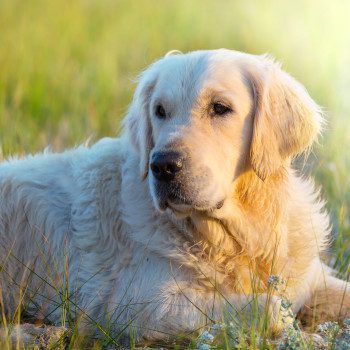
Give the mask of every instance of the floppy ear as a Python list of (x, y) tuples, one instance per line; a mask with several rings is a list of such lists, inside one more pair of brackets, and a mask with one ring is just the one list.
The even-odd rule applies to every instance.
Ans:
[(151, 81), (148, 79), (140, 77), (142, 78), (135, 92), (134, 97), (124, 121), (124, 125), (126, 128), (129, 139), (136, 150), (140, 155), (140, 173), (143, 181), (148, 175), (149, 159), (150, 152), (154, 146), (153, 135), (149, 109), (150, 99), (155, 83), (155, 81)]
[(289, 164), (292, 158), (310, 147), (318, 134), (321, 130), (322, 122), (322, 117), (320, 107), (313, 101), (304, 87), (289, 75), (281, 70), (279, 65), (267, 56), (262, 56), (263, 64), (260, 70), (250, 72), (252, 88), (255, 102), (252, 140), (250, 152), (250, 156), (251, 164), (256, 174), (263, 180), (278, 170), (285, 165)]

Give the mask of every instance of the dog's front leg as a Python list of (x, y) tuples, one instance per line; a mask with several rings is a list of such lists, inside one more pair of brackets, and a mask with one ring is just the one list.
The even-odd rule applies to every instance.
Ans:
[(233, 321), (242, 324), (250, 325), (254, 322), (267, 322), (266, 324), (273, 333), (279, 333), (286, 325), (286, 319), (281, 313), (281, 299), (274, 296), (265, 294), (255, 295), (231, 295), (227, 297), (220, 295), (187, 288), (179, 293), (170, 293), (164, 292), (153, 306), (149, 306), (147, 312), (148, 316), (147, 321), (143, 323), (144, 328), (140, 327), (144, 338), (151, 339), (166, 339), (176, 337), (180, 334), (190, 334), (199, 330), (209, 324)]
[(299, 313), (299, 317), (303, 325), (307, 327), (313, 327), (318, 324), (327, 321), (340, 321), (345, 318), (350, 316), (350, 283), (339, 279), (331, 275), (327, 272), (320, 280), (316, 289), (309, 300)]

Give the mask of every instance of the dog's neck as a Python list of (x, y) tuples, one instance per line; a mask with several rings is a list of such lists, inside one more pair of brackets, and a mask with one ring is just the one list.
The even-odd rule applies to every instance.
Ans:
[(281, 171), (263, 181), (252, 171), (246, 172), (236, 179), (232, 193), (232, 197), (228, 199), (230, 208), (224, 217), (218, 219), (199, 213), (191, 217), (192, 229), (194, 240), (199, 242), (213, 254), (218, 254), (217, 258), (221, 260), (223, 255), (229, 256), (234, 259), (238, 256), (248, 256), (252, 260), (276, 261), (287, 256), (288, 252), (287, 236), (287, 228), (282, 225), (287, 214), (286, 197), (287, 196), (285, 182), (289, 180), (287, 171)]

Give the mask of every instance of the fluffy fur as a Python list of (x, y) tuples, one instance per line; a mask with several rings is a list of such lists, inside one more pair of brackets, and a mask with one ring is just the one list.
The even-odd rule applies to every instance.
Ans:
[[(142, 73), (134, 98), (124, 122), (124, 132), (120, 138), (101, 140), (91, 147), (81, 146), (58, 155), (48, 152), (20, 159), (10, 159), (0, 165), (0, 242), (2, 302), (8, 313), (14, 313), (21, 297), (26, 302), (28, 314), (59, 323), (63, 305), (68, 306), (73, 317), (82, 315), (88, 325), (92, 319), (117, 332), (132, 324), (138, 338), (167, 338), (182, 332), (195, 330), (207, 322), (227, 317), (227, 311), (239, 318), (242, 313), (249, 316), (252, 299), (270, 310), (272, 330), (280, 330), (280, 297), (267, 283), (269, 275), (280, 275), (286, 282), (283, 295), (291, 300), (295, 312), (300, 312), (304, 321), (339, 318), (350, 314), (350, 298), (348, 285), (332, 276), (320, 257), (327, 247), (329, 238), (329, 221), (312, 183), (299, 176), (291, 167), (292, 158), (309, 148), (321, 130), (322, 119), (319, 108), (302, 86), (286, 73), (269, 57), (252, 55), (226, 50), (217, 50), (167, 55)], [(149, 163), (156, 151), (177, 150), (186, 155), (186, 168), (173, 189), (161, 187), (152, 174)], [(214, 114), (212, 106), (218, 102), (228, 105), (231, 111), (222, 117)], [(154, 114), (161, 103), (167, 115), (162, 120)]]

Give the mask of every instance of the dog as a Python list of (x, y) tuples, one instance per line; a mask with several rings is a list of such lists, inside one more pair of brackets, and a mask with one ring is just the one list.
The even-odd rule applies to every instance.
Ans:
[[(0, 165), (0, 240), (2, 306), (12, 316), (22, 300), (28, 315), (59, 324), (64, 308), (66, 317), (81, 318), (85, 326), (100, 324), (117, 334), (122, 331), (127, 335), (131, 328), (136, 339), (167, 339), (230, 317), (250, 317), (254, 305), (268, 313), (270, 329), (278, 333), (283, 327), (281, 320), (281, 300), (287, 299), (306, 325), (313, 321), (334, 320), (350, 315), (349, 284), (335, 277), (334, 272), (321, 260), (330, 242), (330, 222), (322, 201), (311, 180), (305, 179), (292, 168), (292, 161), (298, 155), (308, 151), (322, 130), (323, 119), (320, 107), (312, 100), (305, 88), (288, 74), (269, 55), (258, 56), (224, 49), (167, 55), (154, 63), (141, 74), (132, 102), (123, 122), (123, 130), (119, 138), (105, 138), (90, 146), (81, 146), (58, 154), (49, 152), (5, 161)], [(278, 292), (268, 284), (272, 275), (284, 281)]]

